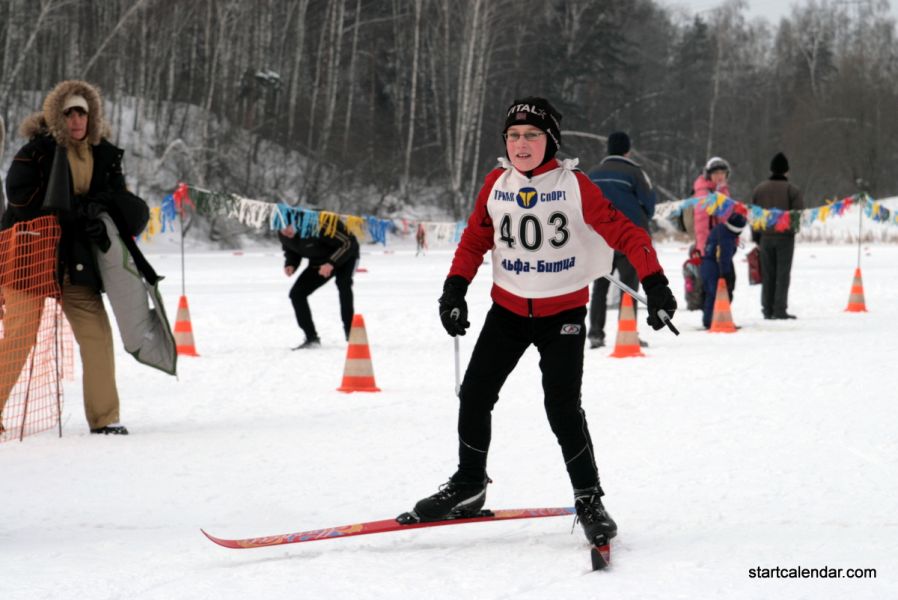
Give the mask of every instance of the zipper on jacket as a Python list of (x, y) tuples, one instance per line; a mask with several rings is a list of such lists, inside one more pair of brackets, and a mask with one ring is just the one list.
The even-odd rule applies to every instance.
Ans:
[(528, 309), (528, 316), (533, 319), (533, 300), (529, 298), (527, 299)]

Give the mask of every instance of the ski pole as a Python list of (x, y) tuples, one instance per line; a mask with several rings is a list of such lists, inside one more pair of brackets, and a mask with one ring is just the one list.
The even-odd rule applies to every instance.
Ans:
[[(453, 339), (454, 341), (454, 353), (455, 375), (455, 390), (456, 396), (459, 396), (460, 390), (460, 353), (459, 336), (456, 335)], [(460, 316), (460, 311), (458, 308), (454, 308), (450, 313), (451, 318), (457, 321)]]
[(457, 335), (454, 339), (454, 348), (455, 370), (455, 391), (457, 398), (460, 393), (460, 354), (459, 339)]
[[(636, 300), (648, 306), (647, 299), (609, 273), (603, 277), (623, 291), (631, 295)], [(681, 334), (673, 324), (669, 315), (662, 309), (657, 312), (658, 318), (676, 335)]]

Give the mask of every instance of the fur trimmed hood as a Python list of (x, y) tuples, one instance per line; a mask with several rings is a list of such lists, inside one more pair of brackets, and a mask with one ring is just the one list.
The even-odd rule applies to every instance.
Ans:
[(68, 145), (71, 140), (69, 136), (62, 110), (65, 100), (72, 94), (79, 94), (86, 99), (89, 109), (87, 140), (92, 145), (97, 145), (103, 137), (110, 137), (110, 130), (103, 116), (103, 105), (99, 89), (85, 81), (77, 80), (67, 80), (61, 82), (54, 87), (44, 100), (42, 111), (31, 114), (24, 120), (19, 129), (19, 133), (24, 137), (30, 139), (36, 136), (44, 134), (52, 136), (58, 145)]

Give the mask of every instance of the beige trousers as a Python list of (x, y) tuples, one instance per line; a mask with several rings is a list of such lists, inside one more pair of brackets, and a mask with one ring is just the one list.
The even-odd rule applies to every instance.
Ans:
[(90, 428), (94, 430), (119, 421), (119, 398), (116, 386), (113, 341), (111, 325), (100, 294), (87, 286), (72, 285), (66, 281), (62, 288), (62, 309), (70, 324), (79, 347), (83, 368), (83, 390), (85, 414)]
[(19, 378), (25, 365), (28, 356), (35, 344), (39, 328), (44, 298), (21, 291), (11, 287), (1, 287), (0, 291), (4, 299), (3, 336), (0, 340), (0, 412), (1, 414), (12, 390)]
[[(111, 326), (100, 294), (89, 287), (72, 285), (66, 281), (62, 288), (62, 309), (70, 324), (79, 347), (83, 368), (83, 394), (86, 419), (91, 429), (100, 428), (120, 420), (118, 394), (115, 379), (113, 340)], [(10, 392), (20, 375), (28, 355), (35, 343), (40, 319), (34, 319), (34, 310), (39, 311), (44, 299), (4, 287), (2, 291), (6, 300), (6, 313), (3, 318), (4, 336), (0, 341), (0, 412), (6, 403)]]

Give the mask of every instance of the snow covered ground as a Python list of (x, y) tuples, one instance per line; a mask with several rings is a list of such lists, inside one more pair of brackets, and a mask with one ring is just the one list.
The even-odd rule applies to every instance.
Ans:
[[(569, 518), (468, 525), (249, 550), (228, 550), (208, 542), (199, 528), (227, 537), (267, 535), (393, 517), (433, 490), (454, 471), (456, 450), (453, 346), (436, 318), (436, 300), (452, 254), (447, 248), (416, 259), (407, 246), (365, 247), (356, 283), (357, 311), (365, 317), (379, 394), (339, 394), (345, 354), (334, 285), (322, 288), (311, 299), (324, 347), (316, 351), (290, 352), (302, 338), (293, 318), (277, 248), (257, 248), (240, 253), (192, 251), (187, 258), (187, 292), (199, 358), (181, 358), (178, 380), (141, 366), (117, 346), (123, 421), (133, 434), (122, 438), (89, 436), (81, 407), (80, 364), (66, 390), (63, 439), (51, 432), (0, 446), (4, 512), (0, 525), (0, 595), (1, 599), (354, 598), (881, 598), (898, 597), (898, 415), (894, 373), (898, 328), (898, 245), (866, 245), (862, 260), (868, 314), (844, 313), (858, 252), (855, 246), (798, 246), (789, 307), (800, 319), (791, 322), (761, 320), (758, 286), (748, 287), (743, 250), (732, 315), (742, 330), (732, 335), (701, 332), (699, 312), (677, 312), (681, 336), (639, 328), (650, 345), (645, 358), (609, 359), (610, 348), (588, 351), (583, 400), (595, 441), (608, 507), (620, 526), (611, 570), (591, 572), (587, 543)], [(495, 412), (488, 507), (568, 506), (572, 500), (561, 456), (543, 413), (536, 353), (531, 349), (508, 380)], [(750, 568), (875, 568), (875, 579), (750, 579)], [(489, 302), (489, 267), (484, 266), (469, 293), (473, 329), (460, 345), (466, 363)], [(180, 289), (180, 257), (144, 246), (157, 271), (168, 276), (162, 287), (173, 321)], [(681, 300), (683, 245), (669, 243), (658, 250)]]

